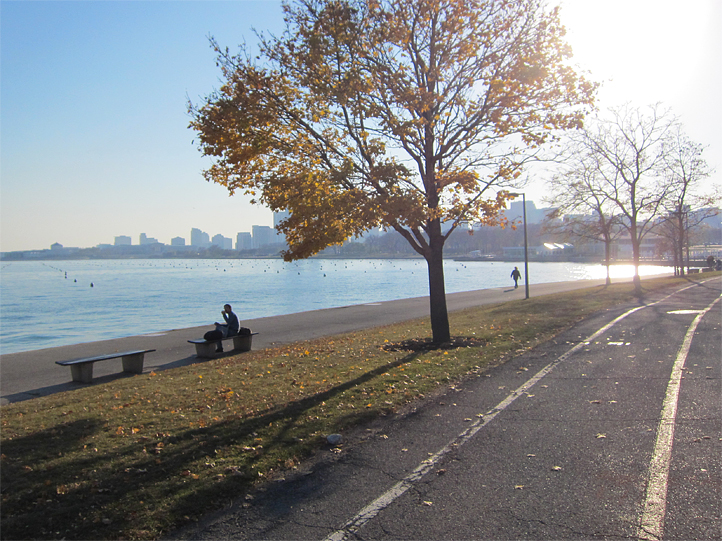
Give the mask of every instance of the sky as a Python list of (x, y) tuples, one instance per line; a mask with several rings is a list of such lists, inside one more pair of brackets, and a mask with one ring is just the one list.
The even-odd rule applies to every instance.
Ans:
[[(188, 100), (198, 103), (221, 82), (208, 36), (234, 51), (241, 42), (255, 42), (253, 29), (281, 33), (283, 22), (280, 2), (269, 0), (182, 1), (178, 0), (70, 1), (0, 0), (0, 251), (48, 249), (55, 242), (67, 247), (86, 247), (113, 243), (116, 236), (128, 235), (136, 245), (142, 232), (167, 244), (177, 235), (189, 242), (191, 227), (235, 239), (238, 232), (251, 230), (252, 225), (273, 225), (269, 209), (251, 205), (243, 195), (229, 196), (225, 187), (205, 182), (201, 171), (211, 163), (198, 152), (187, 111)], [(574, 51), (573, 63), (603, 84), (597, 104), (601, 109), (626, 103), (640, 107), (660, 102), (680, 117), (690, 138), (706, 146), (706, 161), (719, 172), (709, 180), (719, 185), (722, 175), (722, 6), (720, 0), (552, 0), (548, 4), (561, 4), (567, 38)], [(540, 207), (545, 185), (536, 178), (524, 189), (528, 198)]]

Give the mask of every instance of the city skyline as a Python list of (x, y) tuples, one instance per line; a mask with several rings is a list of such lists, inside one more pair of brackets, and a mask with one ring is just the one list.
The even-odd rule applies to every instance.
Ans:
[[(170, 238), (170, 243), (163, 242), (154, 237), (148, 237), (145, 231), (139, 233), (137, 244), (133, 244), (133, 237), (129, 235), (115, 235), (113, 243), (103, 242), (89, 246), (66, 246), (58, 240), (54, 241), (50, 246), (60, 246), (64, 248), (85, 248), (111, 246), (139, 246), (156, 243), (168, 246), (185, 246), (208, 247), (214, 244), (225, 249), (249, 249), (277, 241), (283, 243), (285, 239), (276, 229), (281, 220), (288, 216), (288, 212), (272, 212), (273, 227), (253, 224), (250, 231), (240, 231), (236, 233), (234, 247), (227, 247), (220, 243), (216, 242), (216, 238), (222, 238), (227, 241), (233, 241), (235, 237), (226, 237), (221, 234), (211, 235), (203, 230), (193, 227), (188, 237), (175, 236)], [(526, 200), (528, 223), (540, 223), (548, 209), (536, 207), (536, 203), (531, 200)], [(509, 220), (520, 220), (522, 213), (522, 201), (510, 201), (509, 207), (505, 213)], [(204, 236), (201, 240), (194, 241), (194, 232)], [(241, 238), (251, 242), (247, 243), (242, 242)], [(47, 249), (47, 246), (32, 250)], [(269, 235), (276, 237), (272, 240), (269, 239)], [(190, 241), (187, 245), (186, 240)]]
[[(236, 242), (230, 247), (225, 246), (223, 241), (234, 241), (234, 237), (226, 237), (219, 233), (212, 235), (198, 228), (192, 228), (188, 237), (176, 236), (171, 238), (169, 242), (164, 242), (152, 237), (147, 237), (145, 232), (139, 233), (138, 244), (133, 244), (131, 236), (125, 235), (115, 235), (113, 243), (100, 243), (96, 246), (120, 245), (137, 246), (156, 243), (168, 246), (187, 246), (206, 247), (215, 245), (225, 249), (242, 249), (237, 247), (238, 240), (243, 235), (247, 235), (251, 240), (261, 236), (265, 239), (267, 234), (272, 233), (275, 237), (277, 235), (271, 226), (253, 225), (251, 231), (241, 231), (237, 232), (235, 238)], [(201, 240), (195, 240), (196, 234), (202, 235)]]
[[(176, 231), (196, 227), (234, 239), (237, 231), (250, 231), (253, 224), (272, 226), (272, 211), (249, 203), (250, 197), (238, 194), (231, 198), (225, 188), (204, 181), (202, 173), (212, 162), (200, 154), (194, 132), (188, 129), (187, 101), (198, 103), (220, 83), (208, 35), (234, 52), (245, 39), (254, 50), (256, 41), (252, 28), (280, 35), (284, 27), (281, 3), (274, 0), (107, 2), (28, 2), (1, 0), (0, 125), (0, 252), (43, 249), (56, 242), (71, 246), (95, 246), (122, 232), (137, 240), (141, 232), (164, 241), (176, 237)], [(719, 183), (722, 167), (722, 105), (717, 97), (722, 81), (722, 3), (715, 0), (694, 0), (683, 5), (673, 0), (611, 0), (601, 3), (584, 0), (559, 0), (561, 15), (574, 56), (571, 62), (603, 84), (597, 104), (601, 110), (628, 102), (640, 107), (659, 102), (679, 116), (689, 137), (707, 147), (704, 156), (717, 173), (709, 181)], [(540, 200), (545, 193), (543, 174), (514, 191), (524, 191), (528, 199)]]

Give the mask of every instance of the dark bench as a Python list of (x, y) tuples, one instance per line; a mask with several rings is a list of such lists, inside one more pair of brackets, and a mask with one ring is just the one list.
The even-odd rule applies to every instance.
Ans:
[(120, 357), (122, 358), (123, 371), (140, 374), (143, 370), (144, 355), (147, 353), (157, 351), (154, 349), (123, 352), (92, 357), (65, 361), (56, 361), (56, 364), (71, 367), (72, 380), (85, 383), (91, 383), (92, 379), (93, 363), (95, 362), (113, 359)]
[(259, 334), (255, 331), (254, 333), (229, 337), (218, 340), (207, 341), (204, 339), (192, 340), (188, 340), (188, 342), (194, 344), (196, 348), (196, 355), (199, 357), (210, 358), (215, 356), (218, 345), (231, 340), (233, 341), (233, 347), (232, 351), (250, 351), (252, 346), (252, 336)]

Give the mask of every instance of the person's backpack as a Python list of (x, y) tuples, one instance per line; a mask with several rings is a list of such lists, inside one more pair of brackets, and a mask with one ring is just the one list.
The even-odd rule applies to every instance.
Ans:
[(223, 333), (219, 330), (213, 330), (206, 332), (204, 335), (204, 339), (207, 341), (215, 341), (223, 339)]
[(250, 329), (245, 327), (240, 327), (239, 330), (238, 334), (241, 335), (247, 336), (252, 334)]

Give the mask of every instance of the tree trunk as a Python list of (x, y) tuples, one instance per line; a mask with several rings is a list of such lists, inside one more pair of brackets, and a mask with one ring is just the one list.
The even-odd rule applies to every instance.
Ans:
[(678, 225), (678, 248), (680, 271), (680, 276), (685, 276), (684, 263), (684, 256), (685, 234), (684, 220), (681, 208), (679, 212)]
[(633, 280), (634, 292), (638, 296), (642, 294), (641, 279), (639, 275), (640, 255), (640, 251), (641, 239), (638, 238), (637, 233), (637, 229), (633, 226), (630, 232), (630, 238), (632, 245), (634, 272)]
[(443, 239), (441, 236), (439, 225), (439, 231), (431, 233), (429, 241), (429, 249), (426, 258), (428, 267), (429, 285), (430, 314), (432, 333), (432, 339), (434, 343), (442, 343), (451, 341), (450, 330), (445, 291), (445, 286), (443, 262)]
[(611, 243), (611, 239), (605, 237), (605, 252), (606, 274), (606, 284), (607, 286), (611, 285), (610, 270), (610, 259)]

